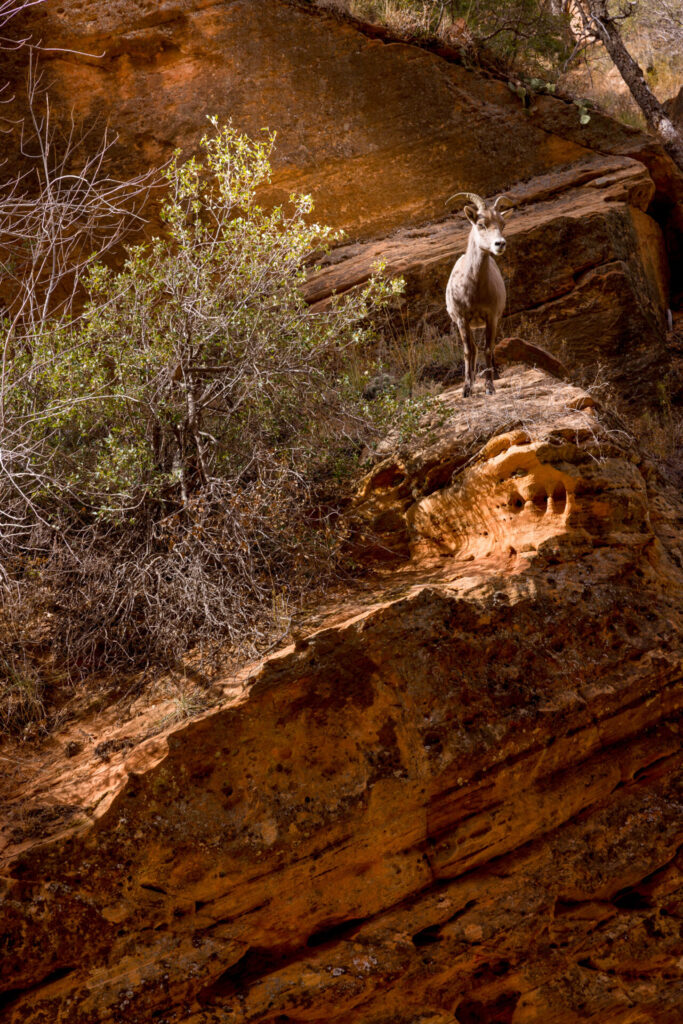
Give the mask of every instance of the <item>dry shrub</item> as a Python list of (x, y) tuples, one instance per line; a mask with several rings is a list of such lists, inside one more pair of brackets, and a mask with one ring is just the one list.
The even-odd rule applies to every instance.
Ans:
[(426, 317), (415, 323), (408, 322), (402, 309), (386, 319), (382, 332), (383, 347), (381, 353), (381, 359), (403, 390), (412, 396), (432, 393), (435, 384), (451, 384), (460, 381), (462, 374), (462, 346), (459, 336), (452, 330), (443, 331), (438, 324), (432, 324)]
[(46, 701), (46, 683), (41, 671), (40, 654), (41, 629), (36, 618), (36, 610), (29, 601), (25, 601), (20, 588), (6, 584), (0, 587), (0, 734), (23, 738), (47, 731), (50, 721), (50, 714)]
[(202, 142), (206, 162), (174, 160), (166, 172), (167, 194), (162, 208), (165, 236), (131, 249), (121, 271), (93, 264), (87, 277), (88, 297), (78, 317), (46, 318), (21, 336), (21, 320), (4, 325), (11, 350), (0, 387), (0, 552), (6, 584), (22, 595), (18, 610), (32, 602), (49, 618), (52, 650), (74, 674), (103, 666), (174, 665), (192, 650), (208, 664), (218, 658), (251, 656), (279, 638), (290, 607), (322, 584), (334, 565), (340, 541), (335, 525), (340, 498), (327, 481), (343, 474), (372, 431), (371, 412), (347, 373), (350, 353), (368, 350), (371, 316), (397, 289), (377, 279), (323, 313), (311, 314), (300, 291), (309, 265), (337, 236), (310, 221), (311, 199), (292, 196), (289, 207), (263, 211), (255, 200), (256, 189), (269, 177), (272, 137), (256, 142), (217, 125)]
[(53, 648), (76, 669), (101, 665), (150, 663), (175, 668), (189, 649), (195, 649), (203, 673), (234, 659), (255, 656), (283, 638), (290, 624), (287, 609), (294, 608), (314, 590), (319, 590), (334, 567), (342, 536), (334, 509), (330, 509), (327, 530), (321, 521), (314, 485), (281, 468), (269, 472), (261, 465), (258, 479), (242, 486), (231, 480), (215, 480), (161, 519), (139, 517), (135, 525), (106, 529), (93, 526), (58, 547), (41, 572), (41, 583), (50, 582), (53, 594), (59, 585), (59, 598), (54, 603)]
[(44, 686), (39, 674), (26, 658), (6, 651), (0, 657), (0, 734), (21, 735), (44, 730), (47, 726), (48, 717), (44, 702)]

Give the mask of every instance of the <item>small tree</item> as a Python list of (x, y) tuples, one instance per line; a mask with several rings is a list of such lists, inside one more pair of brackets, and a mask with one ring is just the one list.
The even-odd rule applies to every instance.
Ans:
[(607, 0), (572, 0), (572, 9), (580, 19), (581, 29), (577, 44), (581, 46), (593, 42), (602, 43), (644, 115), (647, 123), (659, 138), (664, 148), (681, 169), (683, 169), (683, 138), (648, 85), (642, 70), (625, 46), (619, 25), (637, 11), (637, 0), (615, 3), (611, 3)]
[(373, 279), (365, 289), (319, 313), (310, 312), (300, 290), (310, 263), (337, 235), (310, 221), (311, 198), (292, 195), (289, 205), (265, 212), (256, 201), (256, 191), (268, 179), (273, 136), (255, 142), (213, 122), (215, 131), (201, 141), (205, 161), (175, 159), (165, 173), (168, 191), (161, 208), (164, 235), (131, 249), (120, 272), (95, 264), (88, 276), (89, 299), (78, 319), (34, 330), (29, 344), (16, 349), (4, 386), (5, 434), (0, 443), (10, 454), (0, 486), (6, 559), (17, 579), (29, 563), (54, 597), (55, 640), (74, 663), (171, 660), (192, 645), (207, 651), (227, 643), (241, 653), (260, 650), (273, 634), (273, 613), (317, 584), (334, 559), (335, 539), (315, 494), (318, 480), (367, 427), (361, 403), (354, 398), (344, 369), (349, 352), (366, 343), (370, 314), (393, 290)]

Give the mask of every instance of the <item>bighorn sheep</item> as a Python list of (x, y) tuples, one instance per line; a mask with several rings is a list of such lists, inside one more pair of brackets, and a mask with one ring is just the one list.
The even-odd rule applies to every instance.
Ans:
[(465, 377), (463, 396), (468, 397), (473, 391), (477, 352), (471, 328), (476, 325), (485, 326), (486, 392), (491, 394), (495, 391), (493, 382), (496, 372), (493, 353), (500, 320), (506, 304), (506, 291), (503, 278), (493, 258), (505, 250), (506, 242), (503, 236), (503, 219), (511, 210), (499, 210), (500, 203), (513, 204), (506, 196), (499, 196), (490, 207), (479, 195), (467, 192), (454, 194), (447, 202), (460, 197), (470, 199), (475, 206), (464, 206), (464, 212), (472, 225), (465, 254), (458, 259), (453, 268), (446, 289), (446, 306), (453, 325), (457, 325), (462, 340), (465, 360)]

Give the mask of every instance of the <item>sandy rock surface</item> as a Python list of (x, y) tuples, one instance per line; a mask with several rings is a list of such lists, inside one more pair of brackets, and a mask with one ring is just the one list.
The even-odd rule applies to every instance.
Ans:
[(590, 395), (536, 370), (510, 368), (499, 382), (496, 397), (443, 395), (448, 413), (419, 437), (388, 449), (358, 492), (357, 513), (368, 545), (393, 547), (393, 559), (368, 594), (330, 611), (326, 624), (264, 662), (215, 709), (140, 743), (111, 745), (107, 762), (96, 756), (93, 741), (67, 760), (57, 736), (40, 772), (16, 773), (4, 795), (2, 942), (3, 1020), (18, 1022), (303, 1022), (487, 1024), (588, 1020), (613, 1024), (675, 1023), (680, 1010), (681, 842), (681, 552), (672, 539), (682, 512), (619, 430), (610, 428)]

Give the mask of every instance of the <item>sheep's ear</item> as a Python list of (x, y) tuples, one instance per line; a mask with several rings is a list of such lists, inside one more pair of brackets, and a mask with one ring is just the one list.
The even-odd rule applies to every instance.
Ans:
[(463, 211), (469, 221), (473, 224), (475, 224), (477, 220), (478, 214), (476, 207), (469, 205), (465, 206)]
[(500, 215), (504, 218), (508, 217), (510, 214), (514, 212), (514, 208), (511, 208), (500, 211), (499, 210)]

